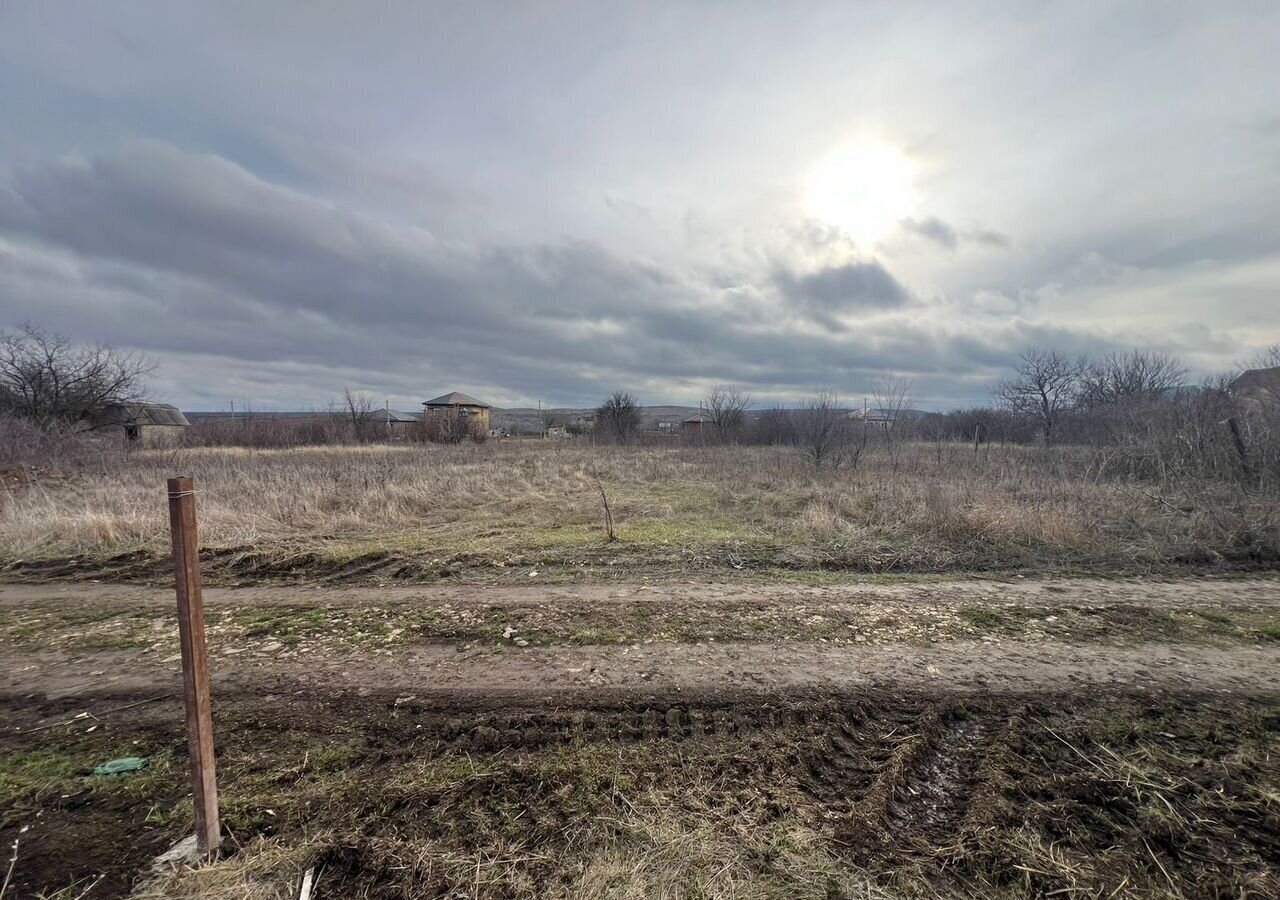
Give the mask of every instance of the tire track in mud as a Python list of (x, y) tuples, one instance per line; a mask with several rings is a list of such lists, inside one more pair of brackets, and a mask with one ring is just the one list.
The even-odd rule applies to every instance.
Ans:
[(865, 720), (847, 714), (833, 719), (807, 759), (803, 788), (824, 807), (836, 840), (857, 858), (867, 860), (888, 846), (906, 842), (938, 848), (959, 844), (965, 834), (981, 830), (1004, 789), (1005, 758), (1002, 749), (1009, 743), (1016, 716), (1002, 725), (999, 715), (944, 702), (930, 703), (896, 716)]
[(888, 802), (889, 819), (895, 832), (913, 831), (934, 838), (949, 833), (966, 811), (973, 788), (972, 775), (987, 732), (987, 725), (982, 719), (959, 716), (938, 718), (933, 711), (926, 717), (933, 729), (928, 748), (901, 771)]
[[(960, 857), (980, 846), (982, 836), (1000, 817), (1009, 783), (1008, 769), (1023, 736), (1025, 707), (972, 708), (955, 701), (912, 701), (887, 707), (872, 700), (794, 704), (764, 704), (756, 706), (653, 705), (640, 709), (491, 713), (449, 720), (436, 726), (436, 748), (447, 751), (540, 750), (557, 744), (679, 741), (710, 746), (726, 740), (795, 746), (795, 769), (778, 775), (791, 780), (812, 799), (836, 841), (856, 859), (866, 860), (890, 847), (908, 844)], [(744, 778), (760, 778), (760, 772), (743, 772)]]
[[(445, 896), (468, 888), (438, 864), (516, 842), (546, 850), (523, 860), (518, 877), (543, 888), (568, 876), (558, 860), (581, 852), (580, 840), (613, 840), (590, 823), (627, 818), (637, 798), (663, 797), (677, 816), (685, 804), (722, 815), (726, 829), (759, 827), (779, 819), (815, 831), (841, 865), (859, 866), (890, 883), (904, 871), (992, 882), (1026, 876), (1025, 836), (1071, 851), (1070, 861), (1086, 860), (1098, 884), (1149, 870), (1153, 878), (1199, 878), (1183, 849), (1208, 843), (1231, 861), (1221, 877), (1270, 879), (1278, 857), (1274, 812), (1249, 792), (1275, 783), (1270, 758), (1231, 743), (1221, 720), (1272, 737), (1280, 720), (1209, 697), (1165, 697), (1157, 710), (1147, 695), (924, 694), (900, 690), (832, 695), (657, 695), (643, 700), (608, 698), (562, 706), (534, 702), (478, 708), (465, 700), (323, 692), (221, 695), (218, 708), (220, 764), (234, 795), (236, 777), (252, 785), (269, 776), (278, 794), (270, 823), (247, 808), (226, 818), (239, 843), (264, 833), (295, 837), (321, 822), (342, 832), (325, 850), (325, 896)], [(1187, 814), (1162, 838), (1122, 776), (1099, 772), (1053, 733), (1100, 760), (1108, 747), (1137, 756), (1165, 746), (1171, 766), (1168, 798)], [(134, 738), (181, 753), (180, 707), (174, 702), (136, 707), (111, 741)], [(0, 716), (21, 711), (26, 728), (79, 708), (72, 698), (30, 703), (16, 696), (0, 704)], [(298, 758), (324, 740), (344, 751), (310, 769)], [(1040, 896), (1073, 886), (1067, 875), (1037, 874)], [(1111, 832), (1094, 828), (1099, 812), (1111, 815)], [(1141, 741), (1117, 729), (1117, 710)]]
[(495, 713), (447, 720), (439, 726), (436, 736), (442, 748), (489, 751), (509, 749), (539, 749), (550, 745), (577, 742), (613, 742), (628, 743), (657, 740), (694, 740), (743, 736), (798, 725), (802, 719), (792, 710), (767, 706), (750, 709), (689, 705), (652, 705), (639, 709), (610, 711), (580, 710), (563, 713)]

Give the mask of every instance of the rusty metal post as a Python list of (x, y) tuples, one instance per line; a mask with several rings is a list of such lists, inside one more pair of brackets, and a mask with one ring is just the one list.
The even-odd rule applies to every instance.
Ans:
[(195, 825), (197, 846), (201, 856), (208, 856), (218, 849), (221, 840), (217, 798), (208, 662), (199, 559), (194, 485), (190, 477), (176, 477), (168, 480), (168, 494), (183, 673), (187, 732), (195, 810)]

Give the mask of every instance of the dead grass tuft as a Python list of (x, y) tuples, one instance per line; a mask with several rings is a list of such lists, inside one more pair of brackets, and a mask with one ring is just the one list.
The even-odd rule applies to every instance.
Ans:
[(306, 843), (286, 843), (280, 840), (256, 837), (245, 847), (240, 848), (228, 859), (192, 868), (183, 868), (150, 877), (131, 895), (138, 900), (295, 900), (303, 872), (312, 865), (317, 854), (315, 847)]

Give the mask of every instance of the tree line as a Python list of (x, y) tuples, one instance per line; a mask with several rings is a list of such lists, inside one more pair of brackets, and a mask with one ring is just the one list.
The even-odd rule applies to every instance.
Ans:
[[(949, 442), (1086, 445), (1103, 450), (1106, 467), (1139, 474), (1148, 469), (1178, 468), (1210, 475), (1233, 472), (1252, 477), (1280, 469), (1280, 426), (1275, 406), (1244, 405), (1229, 391), (1229, 375), (1187, 385), (1188, 367), (1171, 354), (1136, 349), (1097, 357), (1071, 356), (1054, 349), (1030, 349), (1019, 356), (1011, 376), (992, 387), (992, 403), (944, 413), (919, 413), (911, 409), (911, 383), (903, 377), (885, 376), (872, 384), (870, 416), (844, 406), (836, 392), (821, 389), (793, 406), (753, 409), (751, 396), (733, 385), (713, 386), (699, 404), (699, 429), (684, 439), (704, 444), (737, 443), (795, 447), (819, 469), (855, 465), (870, 450), (886, 452), (894, 468), (907, 442)], [(63, 336), (30, 324), (0, 334), (0, 415), (45, 433), (80, 429), (89, 411), (107, 404), (147, 400), (146, 380), (155, 367), (145, 356), (103, 345), (79, 346)], [(382, 410), (349, 389), (341, 401), (310, 421), (289, 424), (265, 419), (255, 425), (265, 446), (379, 440), (391, 433)], [(644, 412), (634, 393), (616, 390), (596, 409), (592, 435), (597, 442), (630, 443), (644, 430)], [(488, 434), (463, 418), (442, 417), (408, 430), (408, 437), (438, 442), (483, 441)], [(233, 443), (249, 438), (244, 428), (219, 436), (215, 426), (203, 426), (204, 442)], [(1249, 362), (1254, 369), (1280, 366), (1279, 344)], [(540, 418), (544, 435), (554, 422), (548, 410)]]

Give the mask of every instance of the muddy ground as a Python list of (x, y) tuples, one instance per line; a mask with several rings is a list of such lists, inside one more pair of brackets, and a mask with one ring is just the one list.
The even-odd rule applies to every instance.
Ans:
[[(585, 897), (1280, 896), (1280, 580), (908, 580), (827, 587), (664, 584), (539, 588), (225, 589), (207, 592), (226, 853), (221, 863), (159, 881), (145, 879), (150, 859), (191, 829), (171, 594), (162, 589), (101, 585), (0, 585), (0, 841), (19, 844), (8, 897), (123, 897), (135, 888), (154, 897), (293, 897), (303, 869), (316, 867), (319, 897)], [(124, 755), (149, 758), (143, 771), (113, 778), (89, 775), (92, 765)]]

